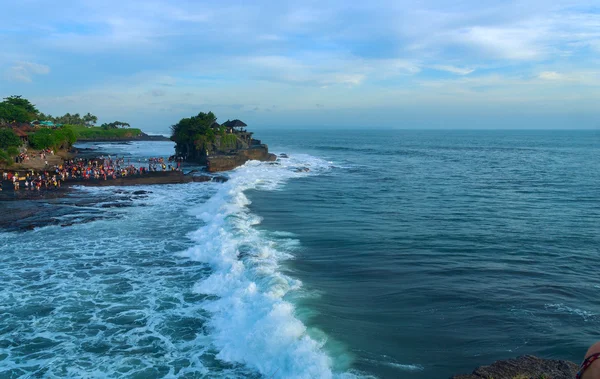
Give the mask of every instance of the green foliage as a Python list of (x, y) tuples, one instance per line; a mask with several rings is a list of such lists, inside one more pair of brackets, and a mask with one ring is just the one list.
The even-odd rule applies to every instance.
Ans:
[(58, 129), (61, 134), (62, 132), (63, 139), (65, 143), (66, 141), (67, 147), (71, 147), (77, 140), (77, 135), (73, 127), (69, 125), (65, 125)]
[(66, 126), (56, 129), (44, 128), (37, 131), (29, 137), (29, 139), (31, 146), (37, 149), (53, 148), (55, 149), (66, 148), (70, 148), (77, 139), (76, 131), (70, 126)]
[(91, 127), (96, 123), (98, 118), (94, 115), (88, 112), (86, 115), (82, 116), (78, 113), (73, 114), (67, 113), (62, 116), (54, 117), (50, 115), (45, 115), (44, 113), (40, 113), (36, 116), (39, 121), (51, 121), (55, 124), (86, 126)]
[(193, 143), (198, 150), (208, 149), (208, 144), (215, 142), (215, 133), (211, 126), (216, 120), (216, 116), (211, 112), (206, 113), (201, 112), (196, 116), (182, 119), (176, 124), (171, 127), (172, 135), (171, 139), (179, 144), (188, 144)]
[(22, 109), (33, 116), (36, 116), (39, 112), (37, 108), (30, 101), (26, 99), (21, 96), (14, 95), (4, 98), (4, 103), (8, 104)]
[(17, 135), (16, 135), (12, 129), (5, 128), (1, 128), (3, 129), (0, 129), (0, 149), (6, 149), (10, 147), (17, 147), (22, 145), (21, 141)]
[(106, 128), (102, 126), (98, 127), (89, 127), (73, 125), (68, 125), (68, 127), (72, 128), (78, 140), (101, 139), (117, 139), (122, 138), (135, 137), (141, 135), (142, 131), (139, 129), (135, 128), (115, 129), (117, 128), (112, 129)]
[(86, 126), (90, 127), (96, 124), (97, 120), (97, 118), (96, 116), (89, 113), (89, 112), (85, 115), (84, 115), (82, 120), (83, 120)]
[(11, 156), (15, 156), (19, 154), (20, 153), (18, 148), (13, 146), (6, 148), (6, 152)]
[(24, 109), (4, 101), (5, 102), (0, 102), (0, 119), (7, 123), (14, 122), (22, 123), (26, 123), (32, 121), (35, 116), (29, 113)]
[(0, 120), (2, 120), (6, 123), (14, 122), (25, 123), (32, 121), (36, 118), (38, 111), (37, 109), (30, 101), (19, 96), (9, 96), (0, 103)]
[(131, 125), (125, 122), (115, 121), (111, 123), (103, 123), (100, 127), (106, 130), (113, 129), (117, 129), (119, 126), (123, 128), (127, 127), (128, 129), (130, 126)]
[(237, 137), (233, 134), (225, 134), (225, 133), (221, 135), (221, 147), (224, 149), (235, 149), (237, 146)]
[[(51, 148), (57, 149), (68, 148), (79, 139), (118, 139), (138, 136), (142, 133), (140, 129), (131, 128), (127, 122), (116, 121), (108, 124), (104, 124), (100, 127), (93, 127), (97, 122), (98, 118), (89, 112), (82, 116), (78, 113), (73, 114), (67, 113), (62, 116), (57, 117), (39, 112), (37, 108), (30, 101), (19, 96), (9, 96), (0, 103), (0, 126), (14, 122), (23, 123), (28, 123), (34, 120), (43, 121), (50, 121), (58, 125), (62, 123), (63, 127), (55, 128), (44, 127), (29, 135), (30, 146), (38, 149)], [(5, 158), (9, 155), (11, 146), (20, 146), (21, 142), (11, 129), (0, 129), (0, 148), (3, 152)]]
[(8, 152), (1, 149), (0, 150), (0, 163), (3, 163), (9, 166), (12, 165), (13, 161), (12, 157), (11, 156)]
[(37, 149), (43, 149), (51, 147), (55, 147), (54, 146), (56, 142), (56, 138), (53, 129), (44, 128), (29, 136), (29, 141), (31, 146)]

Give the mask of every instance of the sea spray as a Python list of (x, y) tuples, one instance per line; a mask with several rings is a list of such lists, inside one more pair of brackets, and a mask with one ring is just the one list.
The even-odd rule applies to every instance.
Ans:
[[(277, 190), (288, 179), (328, 170), (329, 165), (324, 161), (306, 156), (300, 159), (287, 159), (277, 165), (251, 162), (231, 173), (231, 177), (212, 198), (192, 211), (205, 225), (189, 236), (196, 244), (182, 254), (196, 260), (208, 263), (213, 271), (209, 277), (199, 282), (195, 288), (198, 293), (214, 296), (203, 303), (203, 308), (213, 315), (208, 322), (214, 345), (219, 352), (217, 358), (230, 362), (239, 362), (257, 370), (266, 377), (307, 378), (333, 378), (332, 361), (323, 350), (324, 340), (317, 341), (309, 336), (303, 323), (295, 317), (295, 307), (283, 298), (288, 292), (299, 289), (302, 283), (281, 273), (279, 266), (281, 261), (290, 258), (289, 254), (276, 248), (275, 243), (254, 227), (261, 219), (250, 213), (247, 207), (250, 203), (243, 191), (250, 189)], [(311, 171), (301, 170), (307, 166)]]

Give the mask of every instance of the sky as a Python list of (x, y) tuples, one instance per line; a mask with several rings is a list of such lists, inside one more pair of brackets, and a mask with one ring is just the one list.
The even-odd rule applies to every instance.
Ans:
[(41, 111), (55, 115), (90, 112), (98, 116), (100, 122), (125, 121), (150, 132), (167, 133), (170, 126), (182, 118), (212, 110), (221, 121), (238, 117), (253, 127), (297, 128), (301, 127), (394, 128), (519, 128), (600, 129), (600, 4), (596, 1), (498, 1), (476, 0), (265, 1), (101, 0), (21, 0), (3, 3), (0, 20), (0, 97), (19, 94), (33, 101)]

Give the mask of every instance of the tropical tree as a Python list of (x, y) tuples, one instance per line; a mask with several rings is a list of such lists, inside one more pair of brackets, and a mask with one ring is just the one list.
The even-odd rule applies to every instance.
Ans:
[(17, 147), (21, 145), (21, 141), (17, 135), (16, 135), (12, 129), (7, 128), (4, 128), (0, 129), (0, 149), (6, 149), (10, 147)]
[(19, 95), (15, 95), (4, 98), (4, 103), (6, 103), (23, 109), (34, 117), (39, 113), (38, 109), (28, 100)]
[(61, 127), (63, 128), (56, 129), (44, 128), (31, 135), (29, 139), (32, 146), (37, 149), (52, 148), (60, 149), (63, 148), (68, 148), (75, 142), (77, 138), (74, 130), (69, 127)]
[[(9, 101), (5, 100), (6, 101), (0, 102), (0, 120), (4, 120), (5, 123), (15, 122), (24, 123), (29, 122), (35, 119), (35, 114), (30, 112), (25, 108), (15, 104), (13, 100)], [(6, 99), (14, 99), (12, 97)]]
[(125, 128), (129, 128), (130, 126), (130, 124), (125, 122), (117, 121), (113, 121), (115, 122), (107, 123), (103, 123), (100, 127), (107, 130), (110, 129), (116, 129), (119, 127)]
[(89, 127), (90, 127), (96, 124), (98, 119), (97, 118), (96, 116), (88, 112), (87, 114), (83, 116), (83, 120), (85, 125)]

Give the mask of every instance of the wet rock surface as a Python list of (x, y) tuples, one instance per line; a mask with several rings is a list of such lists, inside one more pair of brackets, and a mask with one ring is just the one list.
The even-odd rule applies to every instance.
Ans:
[(529, 355), (525, 355), (517, 358), (499, 361), (487, 366), (482, 366), (476, 369), (471, 374), (454, 376), (450, 379), (548, 379), (573, 379), (578, 371), (578, 365), (570, 361), (544, 359)]
[[(83, 185), (78, 181), (65, 183), (61, 188), (43, 189), (39, 191), (35, 190), (24, 190), (14, 191), (11, 183), (6, 182), (5, 190), (0, 193), (0, 231), (23, 232), (46, 226), (54, 225), (63, 227), (105, 219), (121, 218), (123, 208), (138, 207), (143, 207), (147, 205), (144, 201), (152, 194), (152, 190), (140, 190), (123, 183), (121, 188), (116, 188), (92, 194), (88, 192), (70, 188), (73, 185)], [(221, 183), (228, 180), (227, 176), (199, 175), (185, 175), (177, 171), (176, 175), (168, 175), (165, 183), (162, 180), (138, 184), (170, 184), (197, 182), (216, 182)], [(103, 185), (105, 180), (91, 180), (85, 183), (89, 186)], [(107, 180), (106, 182), (118, 187), (118, 180)], [(159, 175), (147, 175), (151, 179), (160, 178), (165, 176)], [(177, 179), (175, 183), (170, 183), (173, 177)], [(125, 179), (124, 183), (131, 183)], [(140, 180), (133, 180), (137, 184)]]
[(277, 157), (275, 154), (269, 153), (267, 145), (262, 145), (258, 146), (254, 146), (251, 148), (239, 150), (233, 154), (220, 154), (209, 156), (207, 159), (207, 168), (209, 172), (229, 171), (244, 164), (250, 160), (255, 160), (269, 162), (276, 161)]

